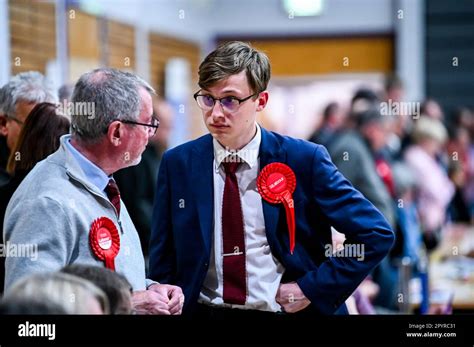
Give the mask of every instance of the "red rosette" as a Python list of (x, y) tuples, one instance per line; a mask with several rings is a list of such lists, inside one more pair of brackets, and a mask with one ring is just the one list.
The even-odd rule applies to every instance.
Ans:
[(120, 249), (120, 239), (118, 231), (112, 220), (106, 217), (100, 217), (93, 221), (89, 234), (90, 245), (93, 253), (97, 258), (105, 262), (105, 267), (115, 272), (115, 267), (114, 260)]
[(288, 228), (289, 233), (290, 249), (291, 254), (293, 254), (295, 243), (295, 224), (294, 205), (292, 195), (296, 187), (296, 177), (292, 169), (288, 166), (282, 163), (271, 163), (264, 167), (261, 171), (257, 179), (257, 185), (260, 195), (267, 201), (274, 204), (283, 203), (285, 209)]

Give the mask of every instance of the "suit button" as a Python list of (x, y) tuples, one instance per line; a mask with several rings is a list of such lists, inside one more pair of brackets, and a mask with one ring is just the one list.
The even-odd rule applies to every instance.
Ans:
[(207, 268), (209, 264), (207, 263), (205, 263), (204, 266), (204, 268)]

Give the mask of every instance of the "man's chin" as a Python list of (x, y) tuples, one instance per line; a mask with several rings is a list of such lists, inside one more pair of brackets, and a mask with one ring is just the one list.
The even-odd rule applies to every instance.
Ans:
[[(227, 139), (231, 137), (231, 133), (227, 131), (221, 131), (219, 130), (215, 131), (214, 129), (210, 129), (210, 134), (217, 140), (223, 140)], [(228, 131), (228, 128), (227, 129)]]
[(142, 155), (141, 155), (135, 159), (131, 161), (126, 162), (124, 168), (125, 168), (138, 165), (141, 161), (142, 157)]

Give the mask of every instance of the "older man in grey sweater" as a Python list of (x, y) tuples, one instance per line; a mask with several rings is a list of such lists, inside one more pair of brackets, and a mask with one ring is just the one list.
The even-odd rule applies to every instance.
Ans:
[(151, 94), (155, 92), (145, 81), (132, 74), (109, 68), (101, 68), (83, 75), (76, 84), (71, 105), (71, 135), (62, 136), (59, 150), (37, 165), (24, 180), (13, 196), (7, 208), (3, 230), (6, 244), (34, 246), (38, 254), (33, 257), (27, 257), (21, 254), (7, 256), (6, 263), (5, 290), (21, 277), (37, 272), (58, 270), (66, 265), (77, 263), (105, 266), (123, 274), (133, 286), (133, 303), (136, 312), (154, 314), (180, 314), (184, 299), (181, 289), (175, 286), (159, 284), (146, 279), (143, 254), (136, 230), (122, 201), (112, 175), (116, 171), (126, 167), (138, 164), (150, 137), (154, 135), (159, 123), (153, 115)]

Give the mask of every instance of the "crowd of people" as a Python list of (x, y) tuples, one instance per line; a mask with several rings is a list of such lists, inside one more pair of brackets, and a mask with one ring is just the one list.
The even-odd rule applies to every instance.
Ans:
[(417, 107), (403, 107), (411, 103), (404, 100), (403, 82), (395, 76), (389, 76), (386, 81), (385, 90), (381, 93), (363, 87), (355, 93), (348, 108), (331, 102), (324, 110), (321, 123), (309, 140), (326, 146), (335, 164), (344, 175), (360, 191), (382, 212), (396, 233), (396, 242), (390, 253), (363, 284), (362, 291), (370, 280), (370, 297), (375, 305), (393, 312), (399, 311), (400, 303), (397, 296), (400, 292), (398, 268), (403, 258), (408, 257), (413, 267), (414, 277), (419, 269), (420, 258), (437, 247), (454, 224), (467, 234), (474, 221), (474, 112), (468, 108), (461, 106), (451, 114), (445, 115), (440, 105), (433, 99), (418, 103)]
[[(447, 118), (436, 100), (426, 100), (416, 113), (403, 113), (403, 83), (395, 77), (388, 78), (384, 95), (362, 88), (354, 96), (349, 106), (330, 103), (323, 112), (322, 123), (307, 142), (274, 134), (256, 124), (255, 116), (268, 102), (267, 84), (270, 78), (269, 58), (245, 43), (226, 43), (205, 58), (199, 69), (199, 91), (194, 95), (210, 134), (165, 152), (173, 118), (171, 108), (162, 100), (158, 100), (151, 85), (134, 74), (110, 68), (100, 68), (82, 75), (73, 88), (63, 86), (58, 94), (39, 72), (19, 73), (0, 89), (0, 215), (3, 245), (35, 245), (37, 259), (20, 256), (0, 257), (0, 291), (6, 288), (0, 304), (0, 313), (79, 314), (176, 314), (195, 312), (200, 316), (222, 317), (244, 311), (340, 313), (355, 313), (398, 312), (398, 264), (403, 257), (410, 257), (415, 273), (421, 257), (437, 247), (449, 223), (472, 225), (474, 213), (474, 113), (463, 107)], [(286, 163), (296, 174), (295, 208), (296, 242), (291, 246), (283, 213), (257, 195), (258, 170), (273, 163)], [(324, 244), (346, 242), (365, 245), (364, 260), (323, 256)], [(66, 113), (56, 106), (59, 99), (74, 103), (89, 103), (95, 105), (86, 114)], [(242, 165), (233, 166), (226, 162), (228, 155), (237, 155)], [(252, 150), (260, 153), (254, 161), (238, 153)], [(236, 243), (229, 249), (226, 239)]]

